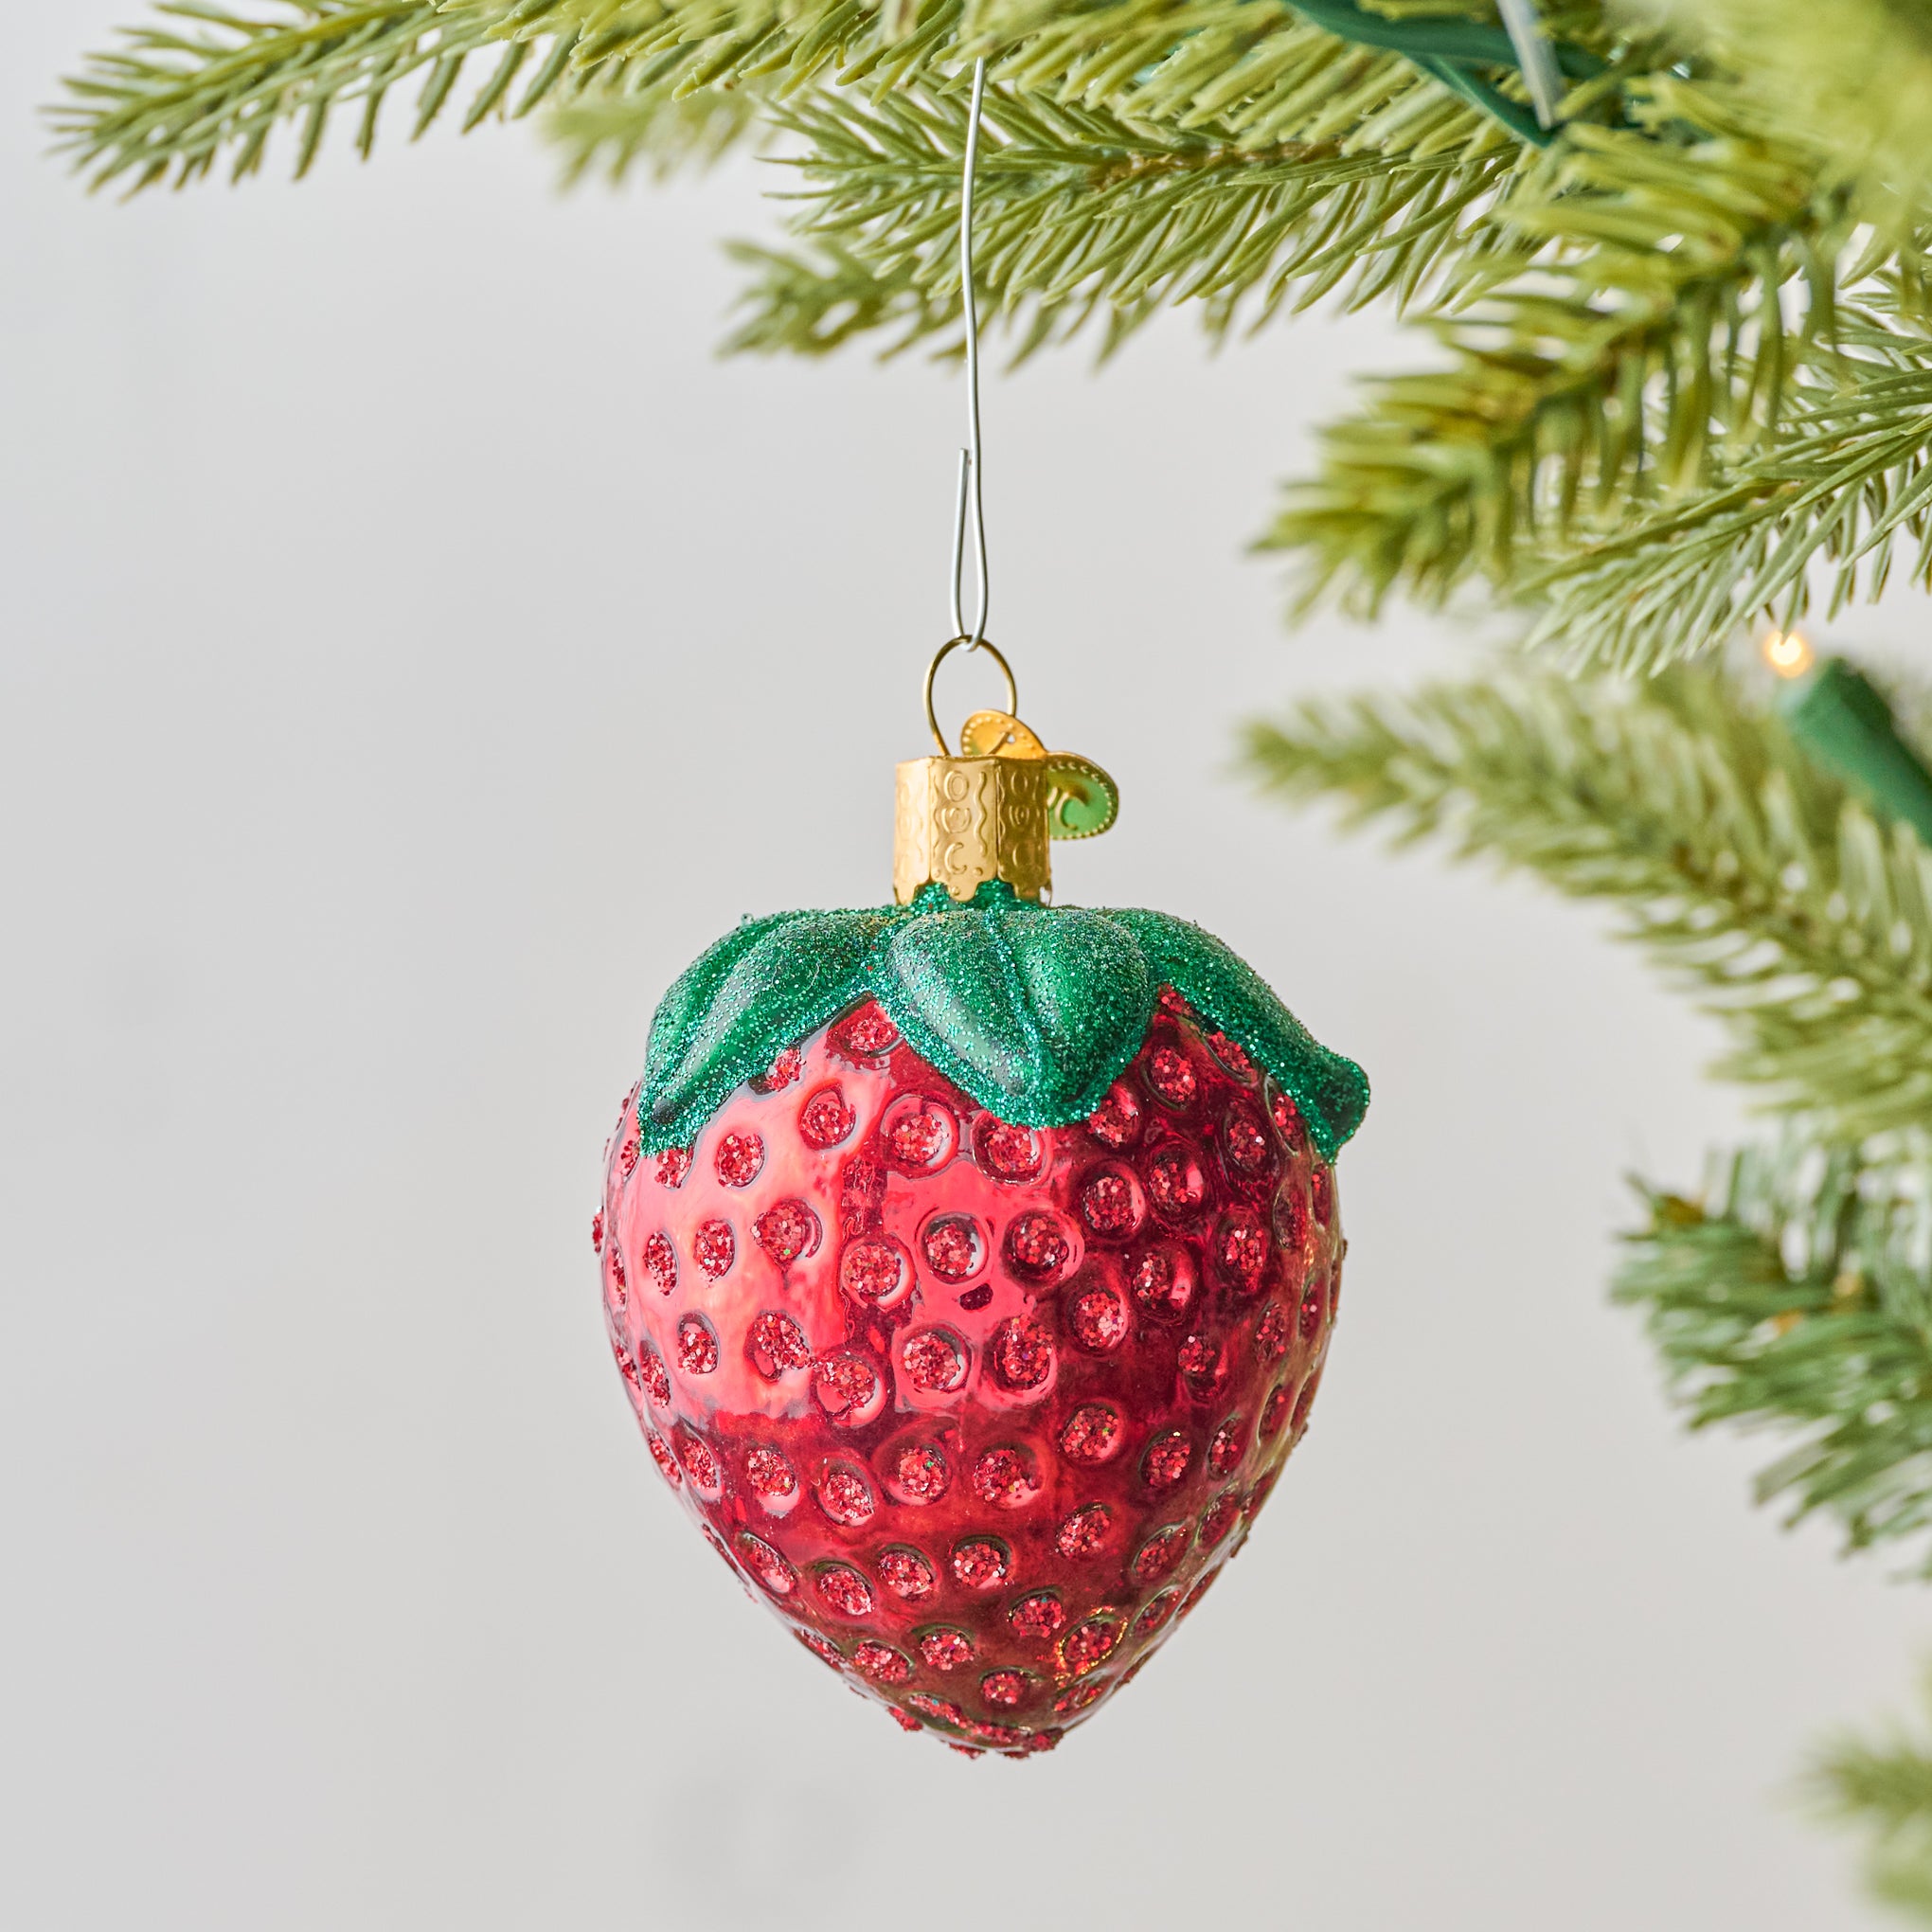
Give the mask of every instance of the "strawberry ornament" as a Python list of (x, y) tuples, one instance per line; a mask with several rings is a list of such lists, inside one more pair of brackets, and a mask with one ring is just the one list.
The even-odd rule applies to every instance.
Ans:
[(901, 765), (894, 906), (748, 919), (687, 970), (656, 1011), (642, 1082), (624, 1104), (595, 1230), (611, 1345), (663, 1480), (725, 1563), (814, 1655), (899, 1720), (965, 1749), (1021, 1755), (1048, 1748), (1136, 1675), (1238, 1551), (1308, 1421), (1336, 1312), (1343, 1246), (1332, 1163), (1367, 1106), (1361, 1069), (1318, 1046), (1233, 952), (1193, 925), (1156, 912), (1047, 905), (1047, 837), (1104, 831), (1115, 812), (1112, 783), (1086, 760), (1047, 752), (1014, 714), (970, 719), (960, 751)]

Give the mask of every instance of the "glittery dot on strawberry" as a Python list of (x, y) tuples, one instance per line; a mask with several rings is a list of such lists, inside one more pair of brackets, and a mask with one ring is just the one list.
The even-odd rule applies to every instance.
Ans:
[(1049, 1748), (1106, 1703), (1181, 1623), (1241, 1544), (1307, 1422), (1335, 1318), (1343, 1249), (1333, 1161), (1367, 1108), (1361, 1069), (1315, 1043), (1248, 966), (1201, 929), (1158, 913), (1045, 905), (1042, 840), (964, 882), (905, 866), (906, 791), (961, 772), (1045, 813), (1055, 793), (1025, 755), (918, 760), (903, 770), (900, 903), (879, 909), (748, 919), (677, 979), (654, 1017), (643, 1079), (618, 1122), (595, 1237), (605, 1312), (628, 1394), (664, 1482), (757, 1598), (856, 1690), (958, 1749), (1016, 1757)]

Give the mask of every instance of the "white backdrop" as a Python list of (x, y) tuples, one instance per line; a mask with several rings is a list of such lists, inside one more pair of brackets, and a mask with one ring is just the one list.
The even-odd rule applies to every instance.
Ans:
[(5, 1537), (0, 1921), (25, 1928), (654, 1928), (1268, 1925), (1484, 1932), (1865, 1924), (1843, 1849), (1795, 1816), (1789, 1783), (1809, 1737), (1905, 1701), (1924, 1600), (1745, 1504), (1762, 1445), (1680, 1438), (1634, 1323), (1602, 1299), (1632, 1164), (1686, 1182), (1738, 1114), (1697, 1072), (1717, 1043), (1582, 910), (1422, 856), (1398, 861), (1256, 802), (1228, 771), (1235, 722), (1300, 689), (1452, 673), (1461, 647), (1415, 617), (1283, 634), (1278, 575), (1239, 553), (1352, 372), (1417, 355), (1379, 319), (1309, 324), (1213, 359), (1174, 321), (1096, 381), (1077, 353), (990, 385), (987, 406), (997, 621), (1030, 718), (1121, 778), (1120, 829), (1061, 862), (1063, 898), (1162, 905), (1220, 930), (1377, 1083), (1369, 1122), (1342, 1163), (1351, 1293), (1315, 1429), (1234, 1576), (1128, 1696), (1048, 1760), (969, 1762), (893, 1730), (741, 1597), (660, 1490), (603, 1345), (588, 1229), (603, 1140), (667, 979), (742, 912), (886, 896), (892, 761), (921, 749), (917, 677), (939, 635), (958, 385), (926, 364), (719, 362), (733, 277), (716, 241), (770, 224), (752, 163), (694, 186), (564, 197), (528, 129), (330, 155), (313, 181), (90, 202), (47, 160), (32, 111), (63, 66), (137, 0), (72, 0), (12, 22), (3, 91), (0, 525), (0, 1180)]

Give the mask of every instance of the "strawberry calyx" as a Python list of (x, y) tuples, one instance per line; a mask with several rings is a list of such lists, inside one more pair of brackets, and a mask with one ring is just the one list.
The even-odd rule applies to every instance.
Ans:
[(1190, 922), (1152, 910), (1041, 905), (1019, 899), (1008, 884), (988, 881), (963, 906), (933, 886), (904, 907), (786, 912), (745, 921), (707, 950), (670, 987), (653, 1018), (636, 1110), (644, 1154), (686, 1146), (733, 1090), (768, 1071), (781, 1052), (867, 998), (875, 999), (913, 1049), (983, 1107), (1012, 1125), (1049, 1128), (1090, 1117), (1141, 1045), (1162, 987), (1170, 987), (1271, 1074), (1297, 1107), (1323, 1159), (1331, 1159), (1361, 1122), (1369, 1093), (1362, 1068), (1316, 1042), (1251, 968), (1220, 940)]

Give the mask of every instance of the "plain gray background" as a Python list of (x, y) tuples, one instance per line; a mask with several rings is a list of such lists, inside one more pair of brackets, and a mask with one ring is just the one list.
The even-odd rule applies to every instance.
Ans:
[(79, 0), (10, 22), (4, 92), (0, 789), (7, 938), (0, 958), (0, 1205), (5, 1233), (0, 1921), (23, 1928), (975, 1926), (1782, 1929), (1866, 1923), (1843, 1848), (1794, 1816), (1789, 1781), (1811, 1736), (1905, 1703), (1923, 1600), (1745, 1503), (1764, 1445), (1681, 1438), (1635, 1325), (1602, 1299), (1632, 1164), (1687, 1183), (1739, 1114), (1697, 1071), (1717, 1042), (1583, 910), (1258, 805), (1227, 773), (1235, 722), (1302, 689), (1452, 673), (1463, 646), (1416, 617), (1283, 633), (1278, 573), (1239, 554), (1352, 372), (1421, 356), (1379, 319), (1309, 323), (1215, 358), (1175, 319), (1097, 380), (1077, 353), (989, 386), (997, 637), (1017, 659), (1026, 715), (1123, 781), (1119, 830), (1060, 863), (1063, 898), (1159, 904), (1220, 930), (1377, 1082), (1369, 1123), (1342, 1163), (1351, 1294), (1315, 1429), (1233, 1579), (1121, 1704), (1037, 1762), (967, 1762), (894, 1731), (742, 1598), (660, 1491), (602, 1342), (588, 1227), (604, 1138), (666, 980), (742, 913), (886, 892), (892, 761), (921, 750), (917, 678), (939, 638), (958, 383), (929, 365), (720, 363), (726, 234), (770, 228), (754, 163), (673, 189), (557, 195), (554, 162), (526, 128), (328, 156), (316, 178), (170, 196), (89, 201), (46, 159), (31, 109), (132, 0)]

